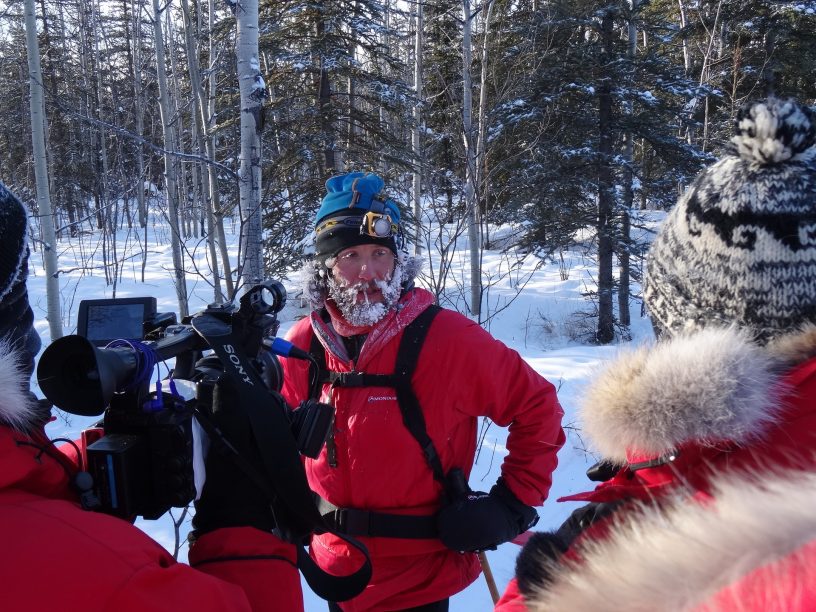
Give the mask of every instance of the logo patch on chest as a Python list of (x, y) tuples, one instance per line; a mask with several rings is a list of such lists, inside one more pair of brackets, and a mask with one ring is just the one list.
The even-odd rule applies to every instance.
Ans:
[(370, 404), (372, 402), (387, 401), (397, 401), (397, 397), (393, 395), (372, 395), (374, 396), (369, 396), (367, 400)]

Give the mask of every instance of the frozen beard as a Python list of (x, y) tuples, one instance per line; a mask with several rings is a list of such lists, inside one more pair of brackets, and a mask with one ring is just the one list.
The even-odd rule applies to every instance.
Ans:
[[(373, 280), (369, 283), (359, 283), (349, 286), (342, 285), (329, 273), (326, 283), (329, 298), (333, 300), (348, 323), (356, 327), (365, 327), (373, 325), (379, 321), (397, 304), (402, 290), (403, 264), (398, 260), (391, 278), (384, 280)], [(373, 287), (380, 289), (383, 302), (370, 302), (366, 290)], [(363, 300), (358, 302), (357, 297), (362, 292)]]

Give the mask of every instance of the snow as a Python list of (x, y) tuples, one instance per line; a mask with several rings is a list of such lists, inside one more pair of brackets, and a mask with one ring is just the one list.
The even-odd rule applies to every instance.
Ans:
[[(492, 282), (483, 311), (490, 317), (486, 326), (492, 334), (520, 353), (530, 365), (556, 386), (564, 411), (567, 443), (560, 453), (549, 500), (538, 510), (541, 518), (535, 530), (555, 529), (577, 505), (573, 503), (556, 503), (558, 497), (592, 488), (584, 472), (595, 460), (582, 436), (576, 410), (582, 391), (597, 367), (629, 343), (597, 347), (576, 340), (588, 326), (581, 313), (591, 311), (593, 306), (580, 295), (593, 286), (594, 264), (582, 251), (563, 252), (563, 259), (541, 265), (532, 255), (486, 252), (484, 258), (485, 278)], [(161, 313), (177, 311), (175, 292), (171, 281), (172, 259), (169, 230), (161, 215), (151, 216), (146, 244), (141, 229), (121, 229), (118, 234), (117, 256), (121, 258), (121, 277), (116, 286), (116, 297), (155, 296)], [(102, 257), (102, 239), (87, 231), (81, 237), (58, 242), (61, 293), (65, 334), (75, 331), (77, 309), (82, 298), (114, 297), (112, 286), (106, 285)], [(485, 422), (486, 436), (469, 482), (475, 490), (488, 490), (496, 480), (505, 450), (506, 430)], [(187, 264), (187, 283), (191, 313), (202, 309), (214, 299), (209, 280), (196, 275), (196, 270), (208, 270), (206, 242), (192, 237), (185, 246), (193, 262)], [(47, 346), (49, 338), (42, 252), (32, 252), (29, 291), (37, 328)], [(515, 558), (520, 548), (510, 542), (486, 554), (500, 591), (513, 576)], [(474, 584), (451, 599), (451, 612), (490, 609), (490, 594), (482, 576)], [(449, 299), (461, 302), (468, 293), (469, 258), (465, 251), (455, 251), (447, 284)], [(296, 318), (306, 314), (305, 300), (297, 299), (302, 283), (297, 273), (284, 281), (290, 297), (281, 315), (283, 336)], [(81, 430), (98, 419), (61, 413), (47, 429), (50, 437), (78, 437)], [(175, 542), (172, 521), (166, 516), (156, 521), (137, 520), (136, 525), (172, 551)], [(635, 343), (648, 341), (651, 334), (648, 321), (640, 316), (640, 303), (633, 299), (631, 333)], [(303, 585), (307, 612), (326, 610), (326, 605)], [(239, 222), (226, 223), (233, 256), (236, 252)], [(147, 244), (146, 280), (141, 283), (141, 249)], [(653, 229), (659, 224), (660, 216), (643, 218), (642, 222)], [(491, 236), (500, 236), (502, 228), (491, 228)], [(189, 530), (189, 515), (182, 528), (183, 535)], [(439, 270), (438, 254), (434, 254), (433, 268)], [(178, 556), (186, 561), (186, 543)], [(161, 202), (154, 197), (150, 201), (155, 208)], [(460, 237), (460, 250), (466, 241)]]

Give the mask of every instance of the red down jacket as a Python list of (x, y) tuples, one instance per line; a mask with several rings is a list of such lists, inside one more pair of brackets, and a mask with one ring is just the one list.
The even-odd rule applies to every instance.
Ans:
[[(813, 573), (808, 564), (813, 557), (816, 521), (801, 525), (800, 517), (809, 515), (816, 484), (816, 325), (809, 325), (774, 340), (765, 347), (752, 343), (749, 335), (734, 328), (705, 330), (622, 354), (596, 378), (582, 408), (583, 432), (604, 455), (624, 466), (616, 476), (592, 490), (561, 499), (573, 501), (608, 502), (635, 500), (638, 504), (624, 504), (608, 519), (595, 523), (580, 535), (553, 577), (537, 591), (536, 602), (521, 599), (514, 583), (496, 609), (505, 612), (527, 609), (718, 609), (812, 609), (800, 606), (801, 601), (813, 601), (814, 589), (803, 590)], [(649, 531), (641, 525), (643, 515), (656, 515), (653, 540), (640, 541)], [(806, 480), (806, 495), (793, 494), (800, 489), (794, 484), (775, 492), (778, 482)], [(678, 524), (667, 523), (658, 510), (667, 505)], [(688, 531), (673, 544), (666, 543), (667, 533), (680, 533), (682, 527)], [(712, 552), (737, 551), (729, 560)], [(670, 598), (682, 599), (682, 605), (671, 605)], [(787, 508), (789, 500), (796, 498), (798, 506)], [(718, 543), (728, 535), (730, 543)], [(704, 512), (711, 505), (717, 512)]]
[[(506, 484), (523, 503), (539, 506), (546, 498), (557, 462), (556, 453), (563, 444), (562, 415), (554, 387), (535, 372), (519, 356), (472, 321), (454, 311), (443, 310), (435, 318), (424, 341), (412, 384), (426, 421), (427, 430), (439, 454), (445, 471), (460, 466), (468, 476), (474, 460), (478, 416), (486, 416), (500, 426), (509, 426), (506, 457), (501, 469)], [(404, 425), (393, 388), (354, 388), (323, 386), (323, 398), (336, 408), (333, 437), (337, 455), (336, 466), (330, 466), (325, 448), (316, 460), (305, 460), (310, 487), (336, 506), (400, 514), (431, 515), (439, 509), (442, 490), (426, 462), (416, 440)], [(443, 599), (465, 588), (479, 575), (478, 557), (448, 550), (436, 539), (361, 538), (370, 551), (374, 576), (364, 593), (342, 606), (344, 610), (399, 610)], [(434, 301), (432, 294), (422, 289), (414, 289), (402, 297), (398, 308), (378, 323), (367, 337), (356, 364), (343, 360), (340, 338), (315, 314), (296, 323), (287, 338), (299, 347), (308, 351), (315, 326), (326, 349), (327, 369), (340, 372), (357, 371), (373, 374), (392, 374), (403, 329)], [(328, 533), (313, 538), (311, 552), (323, 569), (344, 575), (360, 564), (343, 542)], [(307, 364), (283, 359), (286, 373), (283, 394), (293, 406), (308, 396)]]
[(1, 423), (8, 422), (26, 423), (27, 399), (18, 389), (17, 371), (8, 355), (0, 354), (0, 501), (0, 541), (4, 550), (0, 562), (3, 610), (55, 610), (178, 611), (303, 610), (302, 596), (293, 547), (271, 535), (249, 527), (216, 530), (201, 537), (189, 552), (190, 561), (201, 569), (176, 562), (164, 548), (130, 523), (111, 516), (83, 510), (69, 484), (68, 474), (77, 471), (71, 457), (56, 450), (43, 434), (27, 435)]

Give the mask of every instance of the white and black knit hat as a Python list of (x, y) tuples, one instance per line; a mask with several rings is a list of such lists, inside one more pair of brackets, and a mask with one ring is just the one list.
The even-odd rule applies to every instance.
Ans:
[(656, 331), (672, 335), (701, 328), (733, 324), (752, 329), (761, 342), (791, 330), (806, 321), (816, 321), (816, 145), (816, 116), (810, 109), (790, 100), (771, 99), (745, 107), (736, 117), (735, 150), (702, 172), (671, 211), (648, 253), (644, 297)]
[(0, 342), (8, 343), (17, 353), (26, 376), (25, 385), (27, 389), (27, 380), (33, 371), (34, 359), (41, 347), (40, 337), (33, 326), (33, 313), (29, 303), (27, 287), (29, 250), (27, 241), (28, 211), (15, 195), (0, 182)]

